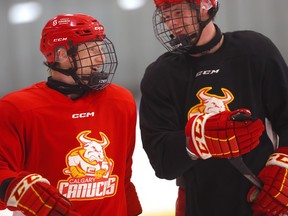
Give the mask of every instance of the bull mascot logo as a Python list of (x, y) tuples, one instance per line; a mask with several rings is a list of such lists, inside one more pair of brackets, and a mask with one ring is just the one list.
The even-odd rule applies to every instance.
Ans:
[(69, 152), (66, 161), (68, 168), (64, 170), (64, 173), (69, 175), (74, 178), (89, 177), (94, 177), (98, 179), (108, 178), (113, 168), (113, 161), (106, 156), (105, 149), (110, 143), (108, 137), (104, 133), (100, 132), (101, 140), (96, 139), (88, 137), (91, 131), (83, 131), (77, 135), (77, 139), (81, 146)]
[(106, 156), (106, 152), (105, 150), (110, 143), (109, 139), (103, 132), (99, 132), (101, 139), (99, 140), (87, 136), (92, 132), (90, 130), (86, 130), (79, 133), (76, 138), (80, 144), (80, 146), (71, 150), (66, 157), (66, 163), (67, 167), (63, 170), (64, 175), (69, 175), (68, 179), (58, 180), (57, 188), (62, 195), (71, 200), (90, 200), (101, 199), (114, 196), (117, 192), (119, 177), (116, 175), (112, 175), (112, 171), (114, 167), (114, 161)]
[(216, 114), (226, 110), (229, 110), (228, 104), (232, 102), (234, 98), (233, 94), (228, 90), (224, 88), (221, 88), (222, 91), (224, 96), (220, 96), (213, 94), (207, 93), (213, 88), (211, 87), (206, 87), (199, 90), (196, 95), (199, 99), (200, 103), (194, 106), (189, 110), (188, 115), (188, 119), (189, 119), (194, 115), (201, 113), (214, 113)]

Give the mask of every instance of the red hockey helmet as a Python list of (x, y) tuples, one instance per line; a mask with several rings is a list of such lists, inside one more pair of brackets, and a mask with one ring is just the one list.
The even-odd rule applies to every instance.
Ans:
[[(40, 42), (40, 49), (46, 59), (45, 65), (49, 68), (71, 77), (81, 86), (87, 87), (90, 89), (99, 90), (104, 88), (110, 84), (115, 73), (118, 63), (117, 56), (112, 42), (106, 37), (103, 26), (94, 18), (88, 15), (82, 14), (61, 14), (49, 20), (42, 30), (42, 34)], [(71, 68), (65, 69), (58, 66), (58, 57), (56, 54), (59, 48), (63, 47), (66, 48), (71, 66)], [(88, 57), (79, 55), (84, 52), (82, 51), (89, 53)], [(86, 63), (82, 64), (84, 60)]]
[(77, 44), (86, 42), (92, 40), (97, 40), (101, 41), (105, 38), (104, 27), (96, 19), (88, 15), (80, 14), (63, 14), (55, 17), (49, 20), (42, 30), (42, 34), (40, 44), (40, 49), (44, 56), (45, 56), (48, 63), (52, 63), (55, 62), (55, 52), (58, 47), (65, 47), (67, 51), (71, 48), (68, 43), (73, 43), (73, 46), (76, 46)]
[[(188, 2), (196, 4), (196, 5), (200, 6), (200, 5), (203, 0), (154, 0), (154, 3), (156, 7), (160, 7), (166, 4), (168, 5), (172, 3), (175, 3), (186, 2), (184, 1)], [(217, 0), (207, 0), (207, 2), (211, 4), (212, 7), (216, 8), (217, 6)]]

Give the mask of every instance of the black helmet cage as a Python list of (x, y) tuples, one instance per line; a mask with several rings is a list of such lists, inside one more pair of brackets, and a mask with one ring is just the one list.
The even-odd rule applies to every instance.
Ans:
[[(184, 1), (180, 3), (170, 3), (161, 7), (157, 7), (154, 12), (152, 21), (153, 25), (154, 33), (159, 42), (169, 51), (175, 51), (186, 52), (192, 49), (197, 43), (201, 35), (203, 29), (207, 24), (207, 23), (213, 19), (218, 9), (209, 9), (215, 11), (210, 14), (210, 18), (205, 21), (201, 21), (200, 14), (200, 8), (198, 4), (186, 1)], [(177, 36), (176, 36), (171, 32), (177, 32), (177, 29), (184, 29), (185, 33)], [(169, 21), (172, 22), (173, 29), (169, 29), (166, 23)], [(182, 23), (183, 25), (174, 28), (174, 24), (176, 21)], [(185, 25), (184, 19), (191, 19), (191, 23)], [(192, 32), (187, 32), (187, 27), (191, 27), (193, 28)], [(191, 11), (188, 16), (184, 14), (185, 10)], [(164, 10), (166, 15), (169, 14), (169, 18), (167, 20), (164, 15)], [(178, 9), (173, 9), (173, 5), (178, 5)], [(172, 15), (177, 11), (177, 17)], [(184, 7), (184, 4), (189, 5), (189, 7)], [(197, 11), (193, 14), (192, 10)], [(181, 11), (181, 13), (178, 12)]]
[[(67, 52), (70, 57), (70, 62), (73, 67), (69, 70), (69, 74), (65, 74), (72, 76), (75, 81), (79, 84), (90, 89), (99, 90), (103, 89), (111, 83), (115, 73), (118, 63), (117, 56), (112, 42), (105, 36), (102, 40), (94, 40), (81, 43), (75, 46), (70, 43), (70, 48)], [(88, 56), (84, 57), (80, 57), (79, 53), (87, 50)], [(90, 64), (83, 65), (83, 60), (90, 61)], [(96, 42), (91, 46), (87, 46), (87, 42)], [(84, 49), (79, 49), (80, 45), (84, 45)], [(96, 53), (89, 50), (99, 50)], [(87, 70), (91, 70), (91, 73), (87, 74)], [(94, 60), (95, 58), (102, 59), (97, 61)]]

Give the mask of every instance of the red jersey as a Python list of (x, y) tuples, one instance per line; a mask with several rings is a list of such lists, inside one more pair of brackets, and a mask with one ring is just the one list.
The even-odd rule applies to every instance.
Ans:
[(122, 216), (128, 215), (133, 216), (140, 214), (142, 210), (134, 185), (130, 180), (132, 172), (132, 156), (135, 145), (136, 106), (133, 96), (129, 91), (119, 86), (112, 84), (100, 91), (90, 91), (84, 96), (76, 100), (71, 100), (66, 96), (46, 86), (45, 82), (41, 82), (21, 90), (4, 96), (0, 101), (0, 184), (6, 179), (17, 176), (19, 172), (24, 170), (33, 173), (37, 173), (48, 179), (53, 186), (57, 187), (61, 194), (68, 198), (74, 206), (82, 215), (96, 216), (105, 216), (109, 215)]

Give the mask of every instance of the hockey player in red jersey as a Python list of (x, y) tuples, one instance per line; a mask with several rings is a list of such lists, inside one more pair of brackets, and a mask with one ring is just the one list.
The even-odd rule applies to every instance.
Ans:
[[(275, 46), (267, 37), (253, 31), (239, 31), (223, 33), (213, 21), (219, 7), (217, 0), (154, 0), (156, 8), (153, 17), (153, 24), (155, 36), (168, 51), (148, 66), (141, 83), (140, 124), (143, 146), (158, 177), (170, 180), (175, 178), (179, 189), (176, 210), (176, 216), (217, 216), (286, 215), (288, 211), (288, 66)], [(229, 162), (240, 157), (264, 185), (258, 184), (259, 190), (249, 181)]]
[(48, 68), (50, 75), (47, 82), (40, 82), (21, 90), (6, 95), (0, 101), (0, 205), (2, 209), (7, 208), (13, 211), (18, 211), (28, 216), (36, 215), (101, 216), (113, 215), (118, 216), (135, 216), (140, 214), (142, 210), (134, 185), (131, 181), (132, 169), (132, 157), (135, 145), (136, 107), (132, 94), (124, 88), (111, 83), (118, 63), (113, 44), (105, 35), (104, 28), (95, 18), (84, 14), (61, 14), (49, 20), (43, 29), (40, 45), (40, 49), (46, 59), (45, 64)]

